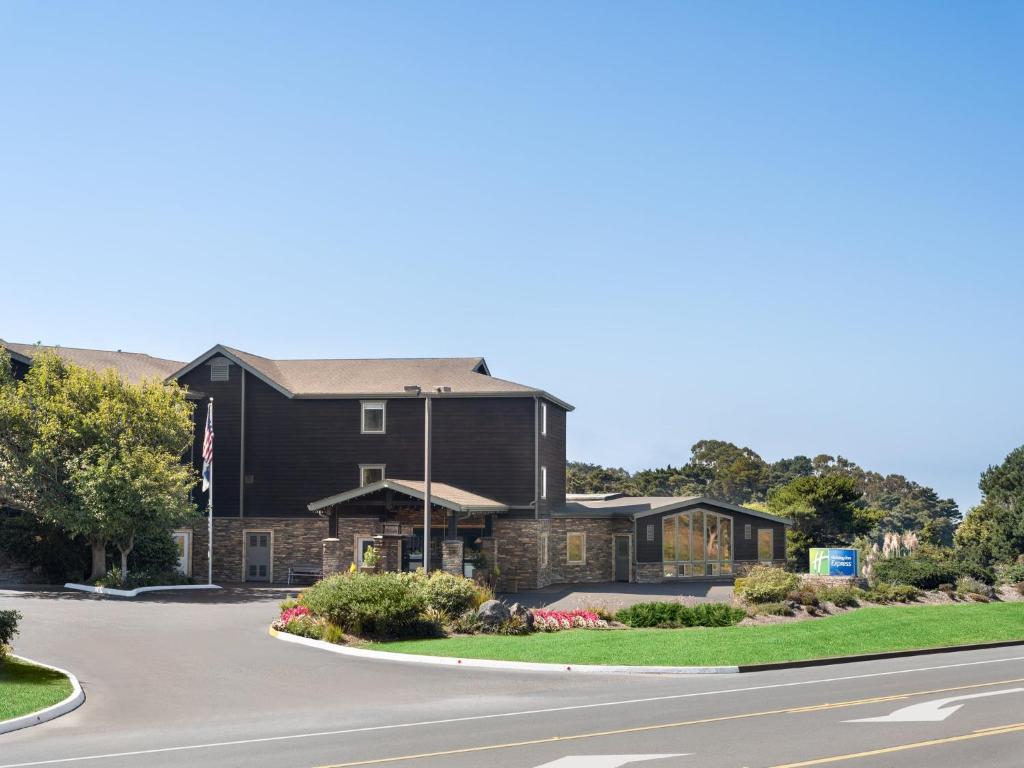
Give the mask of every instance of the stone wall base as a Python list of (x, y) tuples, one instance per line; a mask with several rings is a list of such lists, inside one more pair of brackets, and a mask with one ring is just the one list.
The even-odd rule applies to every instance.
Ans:
[(861, 577), (824, 576), (803, 574), (801, 578), (804, 585), (815, 587), (857, 587), (863, 589), (868, 589), (868, 580)]
[[(218, 518), (213, 519), (213, 577), (215, 583), (234, 583), (246, 581), (244, 570), (244, 537), (251, 532), (265, 532), (271, 534), (271, 582), (285, 583), (290, 566), (319, 564), (323, 562), (323, 541), (328, 535), (328, 520), (324, 518)], [(192, 577), (195, 582), (205, 583), (207, 574), (207, 522), (203, 520), (195, 523), (193, 527), (192, 556)]]

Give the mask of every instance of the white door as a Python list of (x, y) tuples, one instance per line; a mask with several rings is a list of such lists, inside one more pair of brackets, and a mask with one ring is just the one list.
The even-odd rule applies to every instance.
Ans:
[(177, 549), (178, 555), (177, 569), (179, 573), (185, 576), (191, 576), (192, 546), (192, 531), (176, 531), (171, 535)]

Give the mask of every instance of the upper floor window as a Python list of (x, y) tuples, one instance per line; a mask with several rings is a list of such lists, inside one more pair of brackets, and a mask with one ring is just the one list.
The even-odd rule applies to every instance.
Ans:
[(384, 434), (386, 430), (386, 405), (385, 401), (361, 401), (361, 432), (364, 434)]
[(541, 482), (540, 495), (542, 499), (547, 499), (547, 470), (546, 466), (541, 466), (540, 471), (540, 478)]
[(540, 428), (540, 433), (542, 436), (546, 436), (548, 432), (547, 429), (547, 404), (543, 402), (540, 405), (540, 415), (541, 419)]
[(385, 480), (385, 465), (381, 464), (364, 464), (360, 466), (360, 485), (365, 486)]

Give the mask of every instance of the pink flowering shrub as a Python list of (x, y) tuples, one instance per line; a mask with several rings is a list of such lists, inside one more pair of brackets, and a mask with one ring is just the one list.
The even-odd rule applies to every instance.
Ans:
[(583, 610), (561, 611), (554, 611), (535, 609), (532, 612), (534, 619), (534, 628), (539, 631), (549, 632), (577, 628), (599, 629), (608, 627), (608, 623), (593, 612)]
[(297, 606), (289, 608), (283, 611), (280, 616), (279, 621), (285, 624), (294, 619), (311, 615), (311, 611), (306, 607), (298, 604)]

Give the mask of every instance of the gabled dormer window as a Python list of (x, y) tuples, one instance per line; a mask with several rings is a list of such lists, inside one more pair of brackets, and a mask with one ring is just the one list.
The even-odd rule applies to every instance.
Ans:
[(386, 430), (386, 405), (385, 401), (361, 401), (361, 433), (366, 434), (385, 434)]

